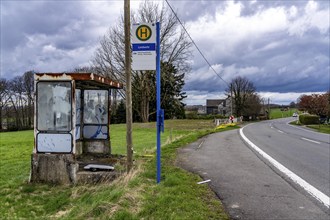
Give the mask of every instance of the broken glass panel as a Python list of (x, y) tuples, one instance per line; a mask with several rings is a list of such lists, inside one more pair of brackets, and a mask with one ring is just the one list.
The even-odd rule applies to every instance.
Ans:
[(108, 124), (108, 91), (104, 90), (85, 90), (84, 93), (84, 123), (87, 124)]
[(76, 126), (75, 131), (76, 129), (75, 136), (75, 140), (76, 140), (80, 139), (81, 117), (82, 110), (81, 105), (81, 91), (80, 89), (76, 89), (75, 92), (75, 96), (76, 112)]
[(71, 117), (71, 82), (38, 82), (37, 87), (37, 129), (40, 131), (70, 131), (72, 118)]

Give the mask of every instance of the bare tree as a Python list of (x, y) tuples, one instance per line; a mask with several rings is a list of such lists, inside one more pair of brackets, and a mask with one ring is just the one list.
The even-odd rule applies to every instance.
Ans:
[(10, 83), (10, 103), (13, 110), (14, 116), (13, 120), (15, 121), (15, 125), (18, 130), (22, 129), (25, 125), (25, 121), (26, 117), (24, 109), (24, 106), (26, 106), (27, 100), (25, 96), (24, 95), (24, 84), (22, 78), (22, 76), (17, 76), (11, 80)]
[(27, 107), (26, 105), (27, 111), (27, 118), (28, 122), (27, 126), (30, 128), (31, 128), (33, 124), (33, 120), (34, 112), (33, 114), (34, 104), (34, 99), (33, 95), (34, 91), (34, 71), (26, 71), (22, 77), (23, 81), (23, 91), (26, 97), (27, 101)]
[[(231, 81), (228, 88), (226, 90), (227, 94), (230, 95), (232, 94), (235, 113), (237, 117), (242, 116), (243, 114), (248, 112), (249, 104), (250, 100), (256, 100), (256, 89), (252, 82), (247, 79), (248, 78), (238, 76)], [(259, 103), (260, 105), (260, 101), (259, 99)]]
[(0, 79), (0, 113), (1, 117), (0, 122), (0, 130), (3, 129), (2, 125), (5, 118), (6, 120), (7, 129), (13, 129), (17, 130), (29, 128), (32, 128), (33, 123), (34, 107), (34, 96), (33, 98), (34, 90), (34, 71), (27, 71), (21, 76), (17, 76), (10, 80)]
[(6, 109), (8, 108), (9, 97), (8, 88), (9, 90), (9, 83), (6, 79), (2, 78), (0, 80), (0, 130), (4, 129), (3, 128), (3, 126), (2, 126), (4, 121), (3, 121), (5, 114), (4, 114)]
[[(191, 55), (191, 43), (188, 39), (183, 29), (180, 25), (173, 13), (163, 6), (159, 6), (159, 4), (148, 1), (144, 1), (140, 6), (136, 13), (132, 13), (132, 23), (147, 23), (159, 21), (161, 25), (161, 34), (160, 38), (161, 46), (161, 61), (165, 63), (170, 63), (175, 66), (179, 73), (187, 73), (190, 69), (188, 59)], [(124, 23), (123, 16), (121, 16), (117, 25), (111, 27), (106, 35), (101, 39), (99, 47), (96, 52), (92, 63), (99, 69), (101, 73), (125, 84), (124, 65)], [(152, 89), (149, 89), (156, 83), (151, 79), (155, 78), (152, 75), (154, 71), (132, 71), (132, 88), (136, 93), (133, 98), (133, 108), (141, 117), (143, 122), (148, 121), (149, 115), (149, 103), (151, 99)], [(123, 91), (121, 94), (124, 99), (125, 97)]]

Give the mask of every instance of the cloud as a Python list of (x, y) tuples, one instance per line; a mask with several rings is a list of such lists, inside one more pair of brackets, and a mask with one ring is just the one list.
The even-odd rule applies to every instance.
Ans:
[[(186, 84), (184, 88), (188, 95), (187, 100), (199, 100), (203, 104), (206, 97), (217, 97), (224, 93), (227, 86), (223, 79), (228, 83), (235, 77), (240, 76), (246, 77), (253, 82), (259, 92), (263, 93), (270, 92), (274, 94), (299, 94), (305, 92), (321, 92), (329, 89), (329, 55), (330, 51), (329, 40), (330, 12), (329, 1), (206, 1), (169, 1), (185, 24), (190, 34), (212, 66), (211, 69), (195, 49), (193, 55), (189, 61), (192, 65), (192, 72), (186, 74)], [(104, 35), (110, 26), (117, 24), (123, 9), (123, 1), (1, 1), (1, 77), (11, 78), (16, 75), (20, 75), (29, 70), (44, 71), (67, 71), (79, 66), (88, 65), (99, 43), (99, 39)], [(142, 1), (131, 1), (132, 10), (137, 9)], [(214, 73), (213, 69), (217, 72), (219, 76)]]
[[(292, 102), (298, 103), (297, 102), (298, 98), (303, 94), (307, 95), (316, 94), (322, 94), (322, 92), (310, 92), (304, 93), (290, 92), (286, 93), (272, 92), (260, 92), (259, 94), (261, 98), (266, 102), (264, 103), (268, 103), (268, 98), (270, 103), (275, 104), (283, 105), (287, 105)], [(206, 105), (206, 99), (223, 99), (227, 97), (222, 93), (216, 92), (207, 93), (204, 91), (194, 90), (190, 90), (192, 91), (187, 92), (188, 98), (184, 100), (185, 104), (190, 105)]]
[(320, 31), (320, 33), (326, 34), (329, 30), (329, 21), (330, 17), (329, 12), (329, 7), (324, 9), (319, 9), (319, 7), (318, 3), (313, 1), (309, 1), (305, 6), (303, 15), (297, 18), (297, 9), (293, 6), (290, 8), (289, 13), (290, 14), (289, 19), (292, 18), (292, 22), (291, 20), (290, 25), (288, 28), (288, 31), (290, 35), (296, 35), (301, 36), (307, 31), (311, 29), (315, 29), (319, 31)]
[(299, 93), (291, 92), (287, 93), (269, 92), (263, 92), (259, 93), (259, 94), (261, 98), (262, 98), (267, 102), (269, 98), (270, 103), (279, 104), (283, 104), (285, 105), (290, 103), (293, 102), (297, 103), (300, 96), (304, 94), (306, 95), (317, 94), (322, 94), (322, 92), (315, 92)]
[[(1, 74), (9, 78), (16, 75), (20, 75), (29, 70), (53, 72), (62, 71), (67, 71), (79, 66), (89, 65), (98, 44), (100, 37), (104, 35), (110, 26), (117, 23), (120, 15), (124, 8), (122, 1), (15, 1), (1, 1), (1, 17), (2, 21), (1, 26)], [(139, 1), (132, 2), (132, 9), (137, 8), (140, 3)]]
[[(222, 66), (217, 71), (219, 75), (229, 83), (236, 75), (244, 76), (254, 83), (259, 91), (279, 92), (283, 93), (292, 92), (314, 92), (325, 91), (329, 89), (329, 3), (309, 1), (305, 2), (285, 1), (272, 4), (263, 1), (252, 3), (227, 1), (215, 6), (215, 14), (204, 14), (197, 19), (187, 23), (192, 36), (212, 65)], [(185, 89), (193, 91), (199, 89), (213, 92), (219, 90), (223, 91), (227, 88), (226, 83), (219, 84), (219, 78), (209, 69), (205, 68), (205, 63), (199, 54), (195, 52), (193, 72), (189, 75)], [(200, 82), (204, 81), (205, 85)]]
[(219, 99), (227, 97), (222, 93), (216, 92), (210, 92), (203, 90), (191, 90), (187, 92), (188, 97), (183, 101), (188, 105), (206, 105), (206, 99)]

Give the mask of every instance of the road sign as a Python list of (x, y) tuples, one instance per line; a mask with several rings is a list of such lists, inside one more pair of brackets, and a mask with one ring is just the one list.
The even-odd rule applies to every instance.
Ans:
[(132, 27), (132, 44), (140, 44), (149, 43), (156, 44), (156, 25), (153, 23), (141, 23), (139, 24), (133, 24)]
[(132, 70), (156, 70), (156, 29), (155, 24), (151, 23), (144, 23), (142, 24), (133, 24), (132, 27)]
[(141, 41), (146, 41), (151, 38), (152, 34), (153, 34), (151, 28), (147, 25), (141, 25), (137, 27), (136, 32), (135, 34), (137, 38)]
[(164, 111), (161, 107), (161, 78), (160, 55), (160, 23), (158, 22), (155, 24), (133, 24), (132, 29), (132, 70), (156, 70), (156, 92), (157, 124), (156, 146), (157, 158), (157, 166), (156, 177), (157, 183), (160, 183), (161, 177), (161, 132), (164, 132)]

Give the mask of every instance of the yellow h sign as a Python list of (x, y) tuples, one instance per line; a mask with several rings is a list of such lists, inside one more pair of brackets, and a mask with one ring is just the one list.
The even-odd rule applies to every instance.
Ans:
[(139, 26), (136, 30), (136, 36), (139, 40), (144, 41), (146, 41), (151, 37), (152, 33), (152, 32), (149, 26), (145, 25), (143, 25)]

